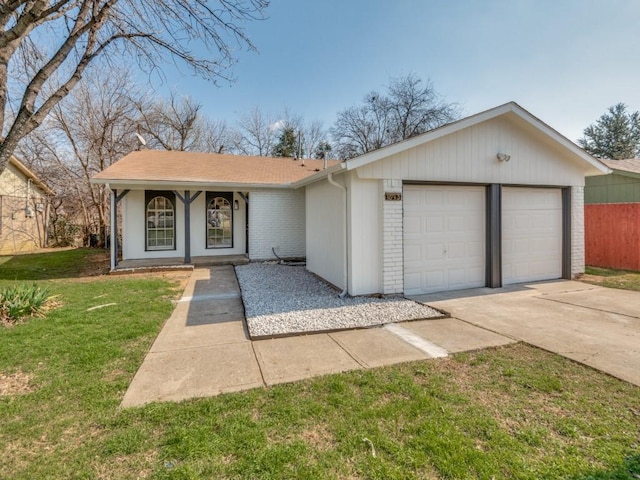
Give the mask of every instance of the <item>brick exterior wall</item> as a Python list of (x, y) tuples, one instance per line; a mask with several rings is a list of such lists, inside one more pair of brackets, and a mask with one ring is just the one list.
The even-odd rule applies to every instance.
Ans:
[(276, 246), (276, 253), (281, 257), (302, 257), (306, 256), (305, 247), (305, 196), (304, 189), (288, 190), (271, 190), (251, 191), (249, 195), (249, 256), (251, 260), (260, 260), (275, 259), (271, 248)]
[(397, 180), (385, 179), (382, 183), (382, 227), (383, 267), (382, 265), (383, 291), (384, 294), (392, 294), (403, 293), (404, 289), (403, 278), (403, 202), (399, 201), (385, 200), (385, 193), (402, 193), (402, 180)]
[(571, 223), (572, 236), (571, 255), (571, 274), (573, 278), (585, 271), (585, 233), (584, 210), (584, 187), (571, 187), (571, 210), (572, 214)]

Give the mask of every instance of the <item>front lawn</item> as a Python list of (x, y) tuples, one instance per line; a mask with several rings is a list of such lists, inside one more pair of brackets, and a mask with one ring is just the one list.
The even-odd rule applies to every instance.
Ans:
[[(403, 479), (416, 478), (507, 478), (636, 479), (640, 472), (640, 389), (552, 354), (521, 344), (515, 346), (390, 367), (328, 376), (297, 383), (183, 402), (156, 404), (125, 410), (118, 407), (126, 389), (172, 306), (170, 300), (180, 293), (175, 279), (158, 275), (82, 278), (83, 262), (60, 270), (60, 277), (42, 281), (63, 303), (46, 318), (35, 318), (11, 328), (0, 328), (0, 478), (20, 479), (75, 478), (98, 479), (329, 478)], [(0, 264), (0, 286), (28, 276), (14, 256), (9, 276)], [(47, 269), (56, 268), (55, 253), (46, 258)], [(28, 272), (38, 271), (37, 261), (27, 260)]]
[(640, 291), (640, 272), (630, 271), (588, 266), (581, 280), (587, 283), (612, 288)]

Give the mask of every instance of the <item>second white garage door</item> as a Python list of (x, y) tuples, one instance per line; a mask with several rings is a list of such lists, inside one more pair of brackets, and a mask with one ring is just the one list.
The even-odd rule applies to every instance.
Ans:
[(405, 185), (403, 203), (404, 288), (405, 294), (411, 295), (485, 286), (485, 187)]
[(562, 275), (562, 198), (560, 189), (536, 188), (502, 187), (502, 220), (503, 284), (509, 284), (540, 280), (559, 279)]

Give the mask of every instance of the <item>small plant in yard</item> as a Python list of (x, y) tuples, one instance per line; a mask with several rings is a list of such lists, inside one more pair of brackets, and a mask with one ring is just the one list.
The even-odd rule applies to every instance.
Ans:
[(27, 317), (43, 315), (47, 308), (47, 304), (54, 298), (49, 296), (49, 292), (47, 288), (39, 286), (36, 284), (18, 284), (4, 287), (0, 291), (0, 321), (4, 326), (12, 325)]

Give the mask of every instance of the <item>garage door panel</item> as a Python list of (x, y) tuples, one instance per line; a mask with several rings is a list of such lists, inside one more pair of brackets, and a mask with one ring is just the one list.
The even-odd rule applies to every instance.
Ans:
[(449, 216), (448, 219), (448, 232), (457, 232), (461, 233), (465, 231), (465, 217), (459, 216)]
[(448, 271), (448, 283), (451, 288), (454, 288), (462, 286), (461, 289), (465, 285), (467, 281), (467, 277), (465, 269), (461, 268), (455, 269), (457, 268), (453, 268)]
[(441, 270), (436, 270), (434, 271), (430, 271), (423, 274), (422, 276), (425, 280), (424, 284), (429, 288), (436, 289), (445, 288), (445, 281), (444, 283), (445, 273)]
[(427, 245), (425, 248), (427, 253), (426, 258), (428, 260), (442, 260), (444, 257), (445, 246), (442, 244), (436, 244), (432, 245)]
[(502, 226), (503, 284), (508, 284), (560, 278), (562, 274), (562, 199), (560, 189), (504, 187), (502, 194)]
[(445, 206), (445, 192), (441, 191), (429, 190), (424, 190), (417, 193), (417, 197), (422, 201), (418, 204), (421, 211), (425, 203), (441, 208)]
[[(484, 219), (484, 187), (430, 186), (405, 186), (403, 198), (410, 208), (404, 208), (404, 223), (410, 227), (418, 218), (422, 219), (423, 229), (417, 235), (414, 228), (405, 231), (404, 240), (404, 273), (405, 293), (410, 294), (426, 293), (456, 289), (471, 288), (484, 285), (484, 238), (485, 234)], [(424, 247), (420, 254), (415, 248), (415, 243), (419, 243)]]
[(430, 232), (435, 233), (441, 232), (444, 230), (443, 225), (443, 219), (440, 215), (436, 217), (426, 217), (424, 224), (424, 229), (423, 227), (422, 233)]

